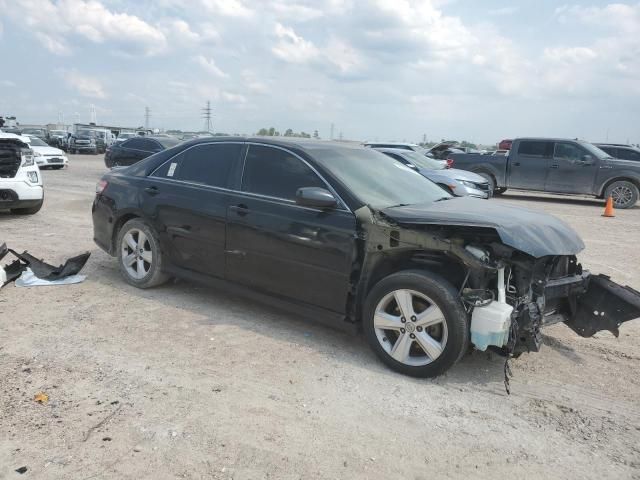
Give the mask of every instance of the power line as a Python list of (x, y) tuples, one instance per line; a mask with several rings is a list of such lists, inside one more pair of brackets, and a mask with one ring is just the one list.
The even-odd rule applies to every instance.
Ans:
[(204, 123), (204, 127), (207, 132), (211, 132), (212, 130), (212, 123), (211, 119), (212, 117), (211, 110), (210, 101), (207, 101), (206, 106), (206, 107), (202, 109), (202, 117), (203, 117), (205, 121)]

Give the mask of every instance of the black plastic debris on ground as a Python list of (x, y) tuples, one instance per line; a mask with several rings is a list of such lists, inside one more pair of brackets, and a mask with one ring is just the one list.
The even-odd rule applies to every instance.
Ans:
[(27, 472), (28, 468), (25, 466), (23, 466), (19, 468), (14, 471), (20, 474), (23, 474)]
[(51, 281), (60, 280), (70, 276), (78, 274), (82, 269), (90, 257), (90, 252), (86, 252), (69, 259), (63, 264), (56, 267), (38, 259), (25, 251), (21, 254), (7, 247), (5, 243), (0, 244), (0, 261), (9, 253), (18, 258), (16, 260), (3, 267), (6, 279), (0, 286), (1, 287), (19, 278), (26, 269), (30, 268), (34, 275), (43, 280)]

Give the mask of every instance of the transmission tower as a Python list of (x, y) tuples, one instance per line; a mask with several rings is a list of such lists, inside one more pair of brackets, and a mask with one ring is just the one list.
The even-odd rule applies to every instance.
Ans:
[(149, 107), (145, 107), (145, 129), (149, 129), (151, 113)]
[(207, 101), (206, 105), (207, 106), (202, 109), (202, 118), (204, 118), (204, 127), (206, 131), (210, 133), (212, 130), (212, 119), (211, 121), (212, 115), (211, 110), (210, 101)]

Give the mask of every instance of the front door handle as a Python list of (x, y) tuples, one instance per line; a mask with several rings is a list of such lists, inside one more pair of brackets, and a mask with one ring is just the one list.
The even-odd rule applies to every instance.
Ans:
[(230, 210), (235, 211), (238, 216), (246, 216), (249, 212), (249, 208), (244, 204), (238, 204), (240, 205), (235, 205), (230, 207)]
[(559, 167), (559, 165), (557, 164), (553, 164), (549, 167), (552, 169), (558, 169)]
[(521, 165), (520, 162), (516, 162), (512, 165), (516, 166), (520, 166)]
[(153, 196), (158, 194), (159, 192), (158, 188), (155, 186), (149, 186), (144, 189), (146, 193)]

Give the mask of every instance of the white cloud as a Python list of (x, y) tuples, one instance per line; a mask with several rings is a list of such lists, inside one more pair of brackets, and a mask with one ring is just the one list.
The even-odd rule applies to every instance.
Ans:
[(199, 55), (193, 58), (202, 68), (212, 75), (221, 78), (226, 78), (229, 76), (218, 67), (213, 59), (209, 59), (202, 55)]
[(104, 89), (100, 81), (94, 77), (82, 74), (74, 70), (61, 71), (64, 79), (72, 89), (76, 90), (79, 95), (90, 98), (103, 99), (107, 96), (104, 91)]
[(139, 51), (151, 55), (159, 53), (166, 48), (166, 38), (160, 30), (137, 17), (129, 14), (112, 12), (97, 0), (61, 0), (55, 3), (49, 0), (17, 0), (12, 8), (7, 9), (7, 13), (37, 33), (37, 37), (46, 48), (57, 54), (69, 54), (68, 37), (77, 36), (83, 37), (94, 43), (109, 43), (124, 51)]
[(543, 53), (543, 59), (555, 62), (575, 64), (585, 63), (592, 60), (597, 57), (597, 53), (593, 49), (585, 47), (555, 47), (551, 48), (546, 48)]
[(221, 95), (222, 99), (227, 102), (229, 103), (238, 104), (244, 104), (248, 103), (248, 101), (246, 97), (240, 94), (224, 91), (223, 91)]
[(253, 15), (252, 10), (239, 0), (202, 0), (202, 4), (209, 10), (213, 12), (232, 17), (249, 17)]
[(323, 10), (315, 7), (289, 1), (278, 0), (270, 3), (269, 7), (277, 18), (280, 20), (288, 20), (298, 22), (305, 22), (325, 16)]
[(10, 80), (1, 80), (0, 83), (1, 86), (10, 88), (18, 86), (16, 84), (16, 83)]
[(286, 27), (278, 22), (275, 27), (275, 35), (279, 40), (277, 44), (272, 48), (272, 52), (280, 59), (291, 63), (305, 63), (315, 58), (318, 54), (318, 50), (313, 43), (296, 34), (296, 32), (291, 28)]

